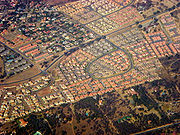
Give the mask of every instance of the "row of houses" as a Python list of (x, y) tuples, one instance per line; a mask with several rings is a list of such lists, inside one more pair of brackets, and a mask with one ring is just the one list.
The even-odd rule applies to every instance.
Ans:
[(146, 38), (148, 42), (157, 56), (160, 57), (170, 56), (175, 54), (177, 53), (177, 49), (174, 47), (173, 43), (169, 43), (166, 36), (165, 35), (162, 31), (158, 31), (160, 32), (149, 33), (151, 34), (145, 34)]
[(89, 6), (95, 11), (102, 15), (110, 14), (111, 13), (127, 5), (128, 3), (129, 5), (130, 0), (118, 1), (106, 0), (108, 1), (101, 0), (99, 1), (95, 0), (97, 1), (91, 0), (80, 0), (80, 1), (69, 3), (64, 5), (56, 6), (54, 7), (57, 9), (66, 13), (71, 16), (73, 16), (81, 12), (82, 12)]
[(111, 14), (107, 16), (108, 20), (109, 18), (110, 20), (115, 22), (121, 26), (121, 27), (128, 24), (129, 25), (135, 23), (137, 21), (139, 21), (143, 19), (143, 18), (138, 12), (136, 9), (130, 6), (127, 7), (117, 12)]
[(0, 47), (1, 45), (0, 50), (0, 55), (3, 59), (5, 68), (6, 76), (8, 77), (15, 74), (22, 72), (33, 66), (31, 63), (30, 63), (24, 58), (14, 51), (9, 48), (8, 48), (1, 44)]
[(159, 17), (161, 22), (162, 22), (163, 27), (165, 27), (165, 29), (168, 33), (173, 42), (173, 45), (178, 52), (180, 52), (180, 39), (179, 41), (180, 34), (180, 30), (177, 26), (173, 17), (170, 17), (172, 16), (168, 13)]

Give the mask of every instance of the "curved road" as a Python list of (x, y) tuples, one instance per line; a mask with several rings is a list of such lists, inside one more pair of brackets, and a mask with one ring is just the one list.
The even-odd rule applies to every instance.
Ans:
[[(110, 44), (116, 48), (116, 49), (110, 52), (104, 54), (98, 57), (89, 63), (85, 70), (92, 78), (97, 79), (103, 79), (112, 77), (124, 74), (130, 71), (133, 67), (133, 61), (131, 56), (128, 52), (123, 49), (122, 49), (118, 46), (117, 46), (108, 40), (106, 38), (106, 41), (110, 43)], [(125, 72), (116, 74), (111, 74), (113, 75), (105, 77), (95, 78), (90, 72), (89, 74), (89, 69), (91, 64), (98, 59), (102, 58), (104, 56), (112, 53), (113, 52), (117, 51), (120, 50), (124, 52), (128, 57), (130, 62), (130, 66)]]
[[(43, 71), (42, 71), (39, 73), (33, 76), (22, 80), (9, 83), (6, 83), (0, 84), (0, 86), (5, 85), (13, 84), (16, 83), (20, 82), (33, 78), (46, 72), (50, 67), (54, 65), (54, 63), (58, 61), (62, 56), (65, 56), (63, 55), (60, 56), (52, 63)], [(155, 15), (149, 17), (145, 19), (140, 21), (140, 23), (141, 23), (148, 20), (153, 18), (159, 15), (170, 11), (165, 11), (160, 13), (159, 13)], [(137, 23), (133, 23), (135, 24), (132, 24), (121, 29), (119, 29), (115, 31), (113, 31), (113, 32), (106, 35), (105, 36), (109, 35), (118, 31), (122, 30), (131, 26), (135, 25)], [(135, 0), (132, 0), (131, 3), (130, 3), (126, 6), (125, 6), (122, 8), (114, 12), (116, 12), (120, 10), (129, 6), (131, 6), (131, 4), (133, 4)], [(104, 17), (108, 15), (103, 15), (105, 16), (101, 16)], [(113, 12), (109, 14), (115, 13)], [(12, 48), (9, 49), (14, 50)]]

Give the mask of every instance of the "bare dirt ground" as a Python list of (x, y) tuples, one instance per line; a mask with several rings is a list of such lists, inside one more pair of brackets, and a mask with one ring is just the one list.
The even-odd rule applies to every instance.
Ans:
[(56, 92), (52, 90), (48, 87), (46, 87), (42, 89), (37, 92), (38, 97), (39, 96), (43, 96), (48, 95)]
[(3, 81), (5, 82), (0, 82), (0, 84), (3, 84), (15, 82), (27, 79), (28, 78), (30, 78), (39, 73), (40, 73), (40, 71), (37, 66), (33, 66), (32, 68), (26, 70), (11, 77), (6, 79), (6, 80)]
[(3, 75), (4, 71), (4, 63), (1, 57), (0, 58), (0, 75)]

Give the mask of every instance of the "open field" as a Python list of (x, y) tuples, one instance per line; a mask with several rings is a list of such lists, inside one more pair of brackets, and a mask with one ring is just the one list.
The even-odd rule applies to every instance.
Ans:
[(6, 79), (2, 82), (0, 84), (7, 84), (5, 83), (9, 84), (8, 83), (16, 82), (24, 80), (27, 81), (28, 79), (29, 77), (29, 79), (34, 76), (41, 72), (38, 68), (37, 66), (34, 66), (28, 70), (25, 71), (17, 74)]
[(0, 75), (1, 77), (4, 73), (4, 63), (2, 58), (0, 56)]

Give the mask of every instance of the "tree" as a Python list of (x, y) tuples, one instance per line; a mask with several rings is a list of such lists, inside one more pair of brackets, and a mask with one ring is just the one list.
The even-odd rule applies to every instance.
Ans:
[(138, 24), (138, 28), (142, 28), (142, 27), (141, 23), (139, 26)]
[(62, 130), (62, 135), (67, 135), (67, 131)]

